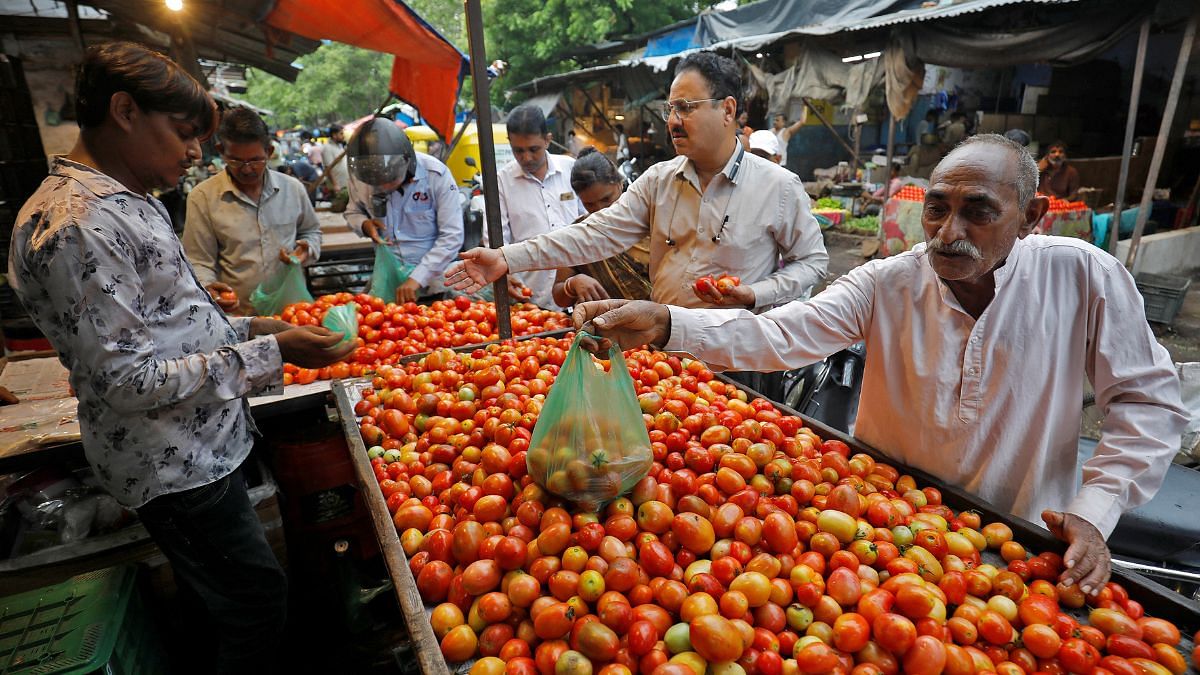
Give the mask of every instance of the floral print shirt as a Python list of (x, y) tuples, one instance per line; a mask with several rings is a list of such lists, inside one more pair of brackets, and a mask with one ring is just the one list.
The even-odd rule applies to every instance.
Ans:
[(282, 357), (273, 335), (249, 339), (250, 318), (227, 318), (196, 279), (160, 201), (133, 193), (108, 175), (60, 156), (53, 159), (50, 174), (18, 214), (10, 248), (9, 281), (37, 326), (56, 348), (78, 398), (78, 412), (85, 454), (105, 488), (124, 505), (137, 508), (156, 497), (210, 484), (234, 471), (248, 455), (256, 431), (245, 398), (246, 394), (277, 393), (282, 386)]

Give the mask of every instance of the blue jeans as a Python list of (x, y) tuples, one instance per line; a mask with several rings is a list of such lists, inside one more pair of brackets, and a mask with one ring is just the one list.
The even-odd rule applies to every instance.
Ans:
[[(240, 469), (214, 483), (182, 492), (158, 497), (137, 510), (141, 521), (171, 564), (176, 578), (197, 596), (209, 615), (217, 645), (215, 657), (217, 673), (271, 673), (278, 658), (277, 649), (286, 618), (287, 579), (266, 539), (262, 525), (249, 501), (245, 484)], [(195, 635), (198, 641), (206, 641), (206, 635)]]

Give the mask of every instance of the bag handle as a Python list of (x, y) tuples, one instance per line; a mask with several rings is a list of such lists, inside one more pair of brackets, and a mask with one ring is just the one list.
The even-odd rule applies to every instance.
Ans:
[[(634, 384), (621, 350), (617, 347), (616, 343), (612, 343), (607, 355), (610, 362), (610, 369), (606, 375), (614, 377), (624, 383), (628, 383), (630, 390), (636, 392)], [(581, 330), (576, 335), (568, 351), (568, 355), (564, 363), (563, 369), (567, 369), (567, 363), (573, 358), (582, 358), (582, 356), (591, 356), (580, 345), (581, 339), (590, 338), (598, 342), (602, 339), (600, 336)]]

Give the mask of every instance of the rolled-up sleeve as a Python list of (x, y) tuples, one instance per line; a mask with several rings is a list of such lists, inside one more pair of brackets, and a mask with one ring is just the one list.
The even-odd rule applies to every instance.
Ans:
[[(200, 403), (229, 401), (282, 385), (282, 359), (275, 336), (264, 336), (212, 351), (167, 359), (156, 357), (152, 334), (139, 308), (144, 301), (140, 277), (123, 248), (105, 236), (89, 228), (76, 228), (70, 236), (59, 234), (58, 248), (43, 259), (44, 285), (57, 291), (48, 295), (54, 317), (73, 324), (75, 339), (70, 347), (71, 357), (91, 375), (87, 384), (115, 410), (126, 414), (163, 408), (187, 400)], [(86, 272), (81, 274), (78, 261), (83, 261)]]
[(1087, 374), (1095, 389), (1097, 406), (1105, 413), (1100, 440), (1092, 457), (1083, 464), (1082, 486), (1066, 510), (1092, 523), (1107, 538), (1124, 512), (1147, 502), (1158, 492), (1180, 443), (1181, 434), (1189, 418), (1181, 401), (1178, 375), (1165, 348), (1154, 337), (1145, 319), (1143, 302), (1132, 277), (1114, 260), (1109, 268), (1093, 262), (1091, 283), (1099, 285), (1103, 291), (1095, 294), (1089, 317), (1091, 340), (1087, 347)]
[(824, 278), (828, 264), (828, 257), (819, 226), (811, 211), (810, 201), (799, 180), (795, 179), (782, 191), (781, 228), (773, 234), (781, 253), (781, 269), (750, 285), (755, 294), (755, 308), (767, 307), (807, 296), (815, 285)]
[(642, 182), (635, 182), (614, 204), (577, 223), (516, 244), (505, 245), (502, 250), (511, 272), (554, 269), (596, 262), (624, 252), (650, 234), (649, 215), (653, 198), (645, 192)]

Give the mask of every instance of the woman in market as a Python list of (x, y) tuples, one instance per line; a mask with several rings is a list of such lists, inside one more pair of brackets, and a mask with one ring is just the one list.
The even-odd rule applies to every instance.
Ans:
[[(627, 251), (611, 258), (573, 268), (559, 268), (553, 287), (553, 301), (566, 308), (578, 302), (606, 299), (612, 297), (632, 299), (649, 299), (651, 286), (648, 279), (649, 245), (648, 237)], [(617, 168), (606, 156), (591, 147), (582, 150), (571, 172), (571, 185), (589, 215), (605, 208), (616, 202), (625, 189), (626, 183)]]

